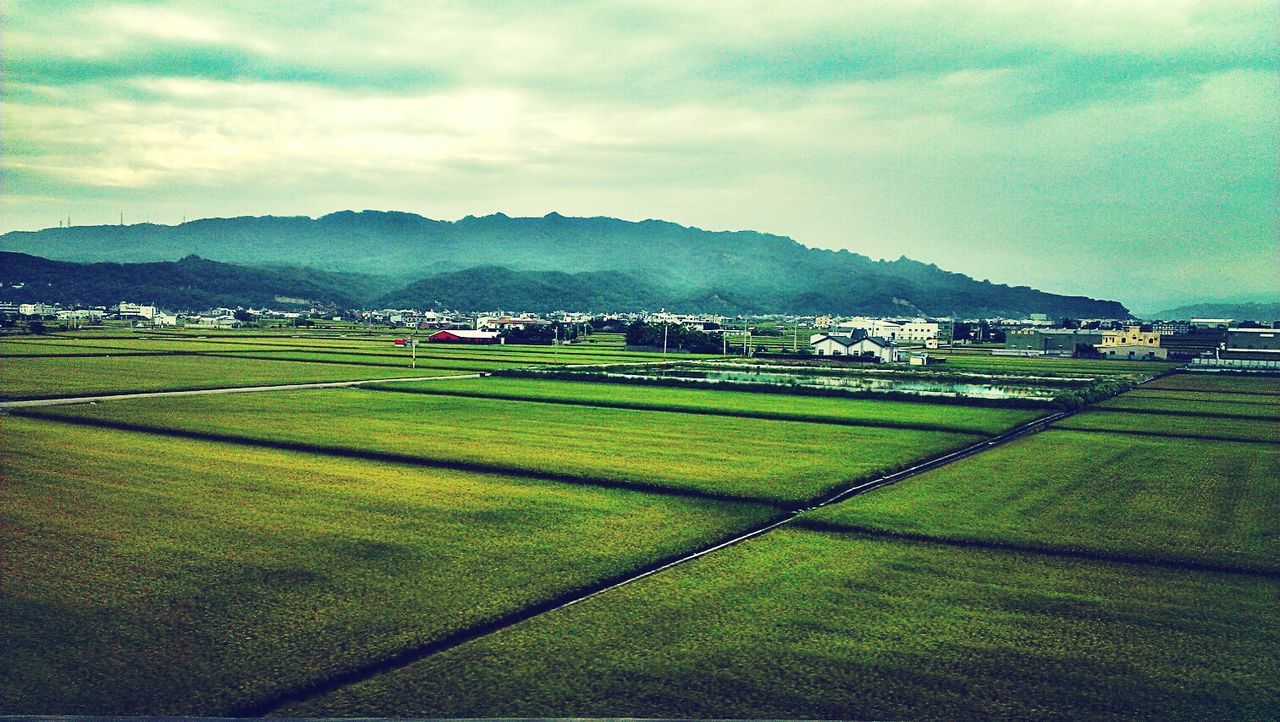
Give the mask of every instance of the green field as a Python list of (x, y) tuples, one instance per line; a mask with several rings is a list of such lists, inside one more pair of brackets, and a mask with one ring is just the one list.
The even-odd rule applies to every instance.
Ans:
[(405, 377), (465, 374), (465, 370), (447, 370), (422, 368), (362, 366), (284, 361), (253, 360), (216, 356), (114, 356), (81, 358), (8, 358), (0, 362), (0, 399), (16, 399), (159, 390), (191, 389)]
[(30, 412), (76, 420), (105, 421), (164, 432), (175, 430), (248, 441), (290, 444), (350, 454), (388, 454), (410, 461), (471, 465), (509, 472), (528, 472), (571, 481), (636, 484), (657, 490), (670, 489), (783, 503), (798, 503), (854, 481), (904, 466), (916, 459), (975, 442), (980, 436), (951, 432), (820, 424), (455, 397), (387, 393), (358, 389), (340, 389), (160, 399), (134, 399)]
[(1280, 447), (1221, 441), (1198, 441), (1192, 445), (1180, 440), (1051, 430), (955, 463), (888, 490), (866, 494), (806, 515), (804, 519), (879, 534), (920, 536), (941, 541), (975, 541), (1141, 559), (1210, 564), (1280, 572), (1280, 464)]
[(601, 383), (493, 377), (489, 378), (379, 384), (375, 387), (415, 393), (604, 406), (603, 407), (765, 417), (769, 418), (857, 423), (878, 426), (930, 427), (967, 433), (993, 435), (1015, 425), (1029, 421), (1045, 413), (1036, 410), (861, 399), (794, 396), (783, 394)]
[(1280, 616), (1274, 580), (1068, 560), (1031, 554), (938, 547), (795, 529), (782, 530), (376, 678), (280, 712), (289, 716), (379, 716), (497, 717), (546, 716), (873, 719), (1087, 719), (1133, 717), (1152, 719), (1265, 719), (1280, 706), (1276, 649), (1280, 642)]
[(1174, 392), (1147, 391), (1137, 391), (1099, 404), (1099, 409), (1155, 414), (1235, 418), (1280, 420), (1280, 397), (1262, 395), (1197, 393), (1198, 398), (1186, 398), (1190, 395), (1186, 393), (1170, 398), (1166, 394)]
[[(130, 399), (10, 411), (0, 421), (0, 714), (227, 714), (354, 670), (398, 659), (365, 679), (278, 710), (278, 714), (315, 716), (987, 718), (1267, 718), (1280, 708), (1280, 485), (1280, 391), (1275, 378), (1181, 374), (1157, 379), (1034, 434), (881, 489), (801, 514), (775, 531), (438, 653), (423, 646), (518, 615), (777, 519), (836, 489), (987, 438), (1047, 412), (995, 406), (504, 377), (380, 383), (367, 387)], [(0, 340), (0, 398), (436, 375), (545, 364), (651, 362), (662, 355), (622, 352), (620, 335), (599, 347), (421, 346), (415, 371), (389, 331), (369, 338), (251, 332)], [(1140, 382), (1166, 365), (957, 355), (956, 370)]]
[[(779, 531), (442, 654), (281, 711), (286, 715), (599, 716), (885, 718), (1267, 718), (1280, 704), (1278, 581), (1280, 577), (1280, 449), (1254, 443), (1136, 437), (1128, 434), (1051, 430), (845, 502), (807, 513)], [(1115, 411), (1088, 413), (1142, 426), (1152, 415)]]
[(1058, 424), (1061, 428), (1085, 431), (1113, 432), (1144, 436), (1178, 437), (1188, 440), (1233, 440), (1280, 444), (1280, 429), (1273, 420), (1266, 418), (1226, 418), (1219, 416), (1176, 415), (1141, 413), (1127, 413), (1120, 411), (1090, 411), (1072, 417)]
[[(0, 490), (0, 585), (0, 711), (81, 714), (209, 714), (412, 647), (712, 540), (768, 517), (768, 508), (360, 461), (7, 418)], [(88, 450), (69, 458), (68, 449)]]
[(1235, 373), (1223, 372), (1221, 373), (1188, 373), (1169, 376), (1154, 381), (1146, 385), (1146, 389), (1211, 392), (1227, 394), (1260, 394), (1280, 397), (1280, 375), (1251, 376)]

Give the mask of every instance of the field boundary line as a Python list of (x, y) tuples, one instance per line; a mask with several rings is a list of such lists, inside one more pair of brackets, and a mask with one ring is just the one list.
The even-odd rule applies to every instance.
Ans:
[(429, 396), (447, 396), (465, 398), (549, 404), (598, 408), (740, 418), (859, 427), (940, 432), (989, 437), (994, 434), (986, 430), (921, 423), (887, 423), (871, 419), (864, 420), (778, 412), (666, 406), (641, 402), (613, 402), (597, 400), (566, 398), (541, 398), (514, 394), (434, 389), (399, 388), (371, 385), (366, 390)]
[(245, 393), (317, 389), (355, 387), (388, 381), (413, 382), (452, 379), (481, 378), (489, 372), (473, 372), (466, 374), (403, 377), (324, 382), (313, 382), (270, 385), (221, 387), (133, 392), (105, 392), (94, 395), (53, 397), (0, 401), (0, 412), (18, 409), (94, 403), (113, 400), (236, 393)]
[[(1280, 439), (1272, 439), (1232, 437), (1207, 434), (1194, 434), (1135, 429), (1117, 429), (1062, 426), (1055, 428), (1055, 431), (1064, 431), (1097, 434), (1114, 434), (1161, 438), (1183, 439), (1205, 441), (1213, 441), (1248, 444), (1275, 445), (1280, 445)], [(1255, 418), (1250, 420), (1264, 423), (1275, 423), (1275, 419)]]
[[(1182, 418), (1200, 418), (1208, 420), (1216, 419), (1250, 421), (1280, 421), (1280, 416), (1255, 415), (1173, 409), (1132, 408), (1120, 407), (1104, 407), (1100, 406), (1090, 409), (1090, 411), (1111, 414), (1122, 414), (1126, 413), (1144, 415), (1168, 416)], [(1280, 405), (1274, 404), (1265, 405), (1274, 408)], [(1225, 402), (1241, 404), (1241, 402)], [(1258, 403), (1256, 402), (1242, 402), (1246, 403)]]
[(1162, 568), (1174, 571), (1194, 571), (1280, 579), (1280, 570), (1179, 558), (1137, 554), (1114, 553), (1096, 550), (960, 537), (950, 537), (910, 532), (901, 532), (839, 522), (798, 518), (795, 526), (810, 531), (853, 535), (875, 540), (886, 540), (961, 548), (1044, 556), (1082, 561), (1138, 565)]
[(828, 494), (805, 507), (788, 510), (770, 520), (712, 544), (561, 595), (552, 601), (518, 610), (505, 617), (462, 630), (432, 643), (404, 650), (391, 656), (280, 692), (259, 701), (241, 705), (228, 713), (234, 717), (265, 717), (293, 704), (305, 701), (404, 667), (479, 639), (495, 634), (542, 615), (564, 609), (716, 552), (762, 536), (790, 523), (808, 511), (886, 486), (1037, 432), (1053, 422), (1069, 416), (1071, 412), (1061, 411), (1016, 426), (1001, 434), (888, 474)]
[(752, 496), (712, 492), (687, 487), (665, 486), (649, 482), (602, 478), (588, 475), (575, 476), (485, 462), (459, 461), (447, 459), (417, 456), (389, 451), (368, 450), (303, 442), (281, 441), (186, 429), (169, 429), (124, 421), (20, 409), (10, 412), (16, 416), (34, 420), (192, 440), (324, 456), (391, 463), (417, 467), (534, 480), (554, 484), (564, 484), (622, 490), (659, 496), (696, 499), (707, 501), (755, 505), (788, 512), (795, 507), (784, 501)]

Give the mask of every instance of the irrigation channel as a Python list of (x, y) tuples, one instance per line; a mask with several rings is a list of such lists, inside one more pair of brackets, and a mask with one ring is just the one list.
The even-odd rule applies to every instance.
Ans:
[(287, 706), (306, 701), (401, 668), (483, 637), (499, 632), (541, 615), (564, 609), (643, 579), (766, 534), (793, 521), (805, 513), (918, 475), (1040, 431), (1050, 424), (1068, 417), (1075, 412), (1059, 411), (1023, 424), (994, 437), (922, 461), (910, 467), (835, 491), (817, 500), (782, 512), (767, 522), (696, 550), (655, 562), (619, 576), (606, 579), (450, 635), (422, 646), (404, 650), (390, 657), (285, 691), (230, 711), (229, 715), (235, 717), (265, 717)]

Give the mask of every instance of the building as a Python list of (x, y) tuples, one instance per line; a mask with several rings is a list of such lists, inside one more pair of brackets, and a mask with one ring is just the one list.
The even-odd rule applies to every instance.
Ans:
[(476, 325), (477, 330), (491, 331), (526, 330), (530, 327), (549, 325), (553, 322), (530, 316), (513, 317), (505, 316), (498, 317), (482, 316), (477, 318)]
[(1102, 341), (1096, 345), (1100, 352), (1109, 347), (1132, 346), (1138, 346), (1156, 348), (1160, 346), (1161, 333), (1154, 331), (1143, 331), (1140, 326), (1128, 326), (1120, 330), (1106, 331), (1102, 332)]
[(1190, 322), (1186, 321), (1161, 321), (1153, 324), (1152, 330), (1164, 336), (1186, 334), (1190, 332), (1192, 327)]
[(1228, 359), (1267, 360), (1280, 360), (1280, 330), (1259, 328), (1229, 328), (1226, 333), (1225, 347), (1218, 356)]
[(116, 311), (121, 318), (130, 317), (142, 318), (147, 320), (151, 320), (157, 311), (156, 307), (152, 305), (142, 305), (125, 302), (117, 304)]
[(822, 334), (817, 334), (811, 337), (810, 344), (812, 352), (817, 356), (840, 357), (863, 357), (884, 363), (896, 363), (899, 359), (899, 350), (895, 343), (884, 339), (855, 333), (849, 336)]
[(42, 317), (54, 316), (58, 310), (56, 306), (42, 303), (27, 303), (18, 305), (18, 313), (23, 316)]
[(1161, 336), (1160, 346), (1168, 351), (1168, 357), (1172, 359), (1192, 359), (1204, 356), (1213, 356), (1223, 345), (1226, 338), (1226, 333), (1223, 329), (1214, 329), (1194, 330), (1184, 333)]
[(864, 317), (855, 317), (847, 321), (839, 323), (836, 330), (848, 332), (859, 331), (869, 336), (890, 340), (897, 340), (902, 330), (902, 325), (895, 321), (883, 319), (875, 319)]
[(188, 325), (204, 328), (233, 329), (238, 328), (242, 326), (242, 322), (235, 318), (234, 315), (224, 314), (219, 315), (207, 316), (199, 316), (194, 319), (194, 322), (188, 321)]
[(1231, 326), (1235, 319), (1223, 318), (1192, 318), (1189, 323), (1196, 328), (1207, 329), (1218, 328), (1225, 329)]
[(1138, 361), (1161, 360), (1167, 359), (1169, 354), (1168, 349), (1144, 344), (1119, 344), (1106, 346), (1100, 345), (1095, 347), (1104, 359)]
[(456, 329), (458, 330), (442, 330), (429, 336), (427, 340), (432, 343), (484, 344), (501, 344), (503, 340), (498, 332)]
[(1018, 329), (1006, 331), (1006, 347), (1000, 355), (1050, 356), (1073, 356), (1082, 351), (1092, 354), (1092, 349), (1103, 341), (1103, 332), (1094, 330), (1064, 329)]

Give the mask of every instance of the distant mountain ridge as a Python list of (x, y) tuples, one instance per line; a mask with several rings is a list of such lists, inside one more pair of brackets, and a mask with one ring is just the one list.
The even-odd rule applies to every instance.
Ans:
[(1228, 318), (1236, 320), (1271, 321), (1280, 320), (1280, 302), (1274, 303), (1201, 303), (1187, 305), (1161, 311), (1150, 316), (1155, 319), (1178, 320), (1188, 320), (1192, 318)]
[(1119, 303), (989, 283), (902, 257), (895, 261), (876, 261), (851, 252), (808, 248), (789, 238), (751, 231), (713, 232), (657, 220), (633, 222), (610, 218), (572, 218), (553, 213), (540, 218), (514, 218), (501, 214), (445, 222), (403, 212), (344, 211), (313, 219), (305, 217), (251, 217), (202, 219), (177, 226), (141, 225), (57, 228), (0, 235), (0, 249), (67, 261), (157, 262), (191, 256), (248, 266), (281, 265), (382, 277), (388, 290), (370, 297), (410, 306), (451, 305), (455, 307), (587, 310), (636, 310), (661, 306), (687, 312), (990, 316), (1023, 316), (1032, 313), (1091, 318), (1126, 317), (1129, 311)]
[(157, 305), (170, 310), (201, 310), (218, 307), (285, 307), (311, 304), (280, 299), (304, 299), (322, 305), (349, 307), (361, 305), (384, 287), (382, 281), (374, 277), (287, 267), (254, 268), (222, 263), (192, 256), (176, 261), (128, 264), (55, 261), (19, 253), (0, 252), (0, 300), (19, 303), (40, 302), (90, 306), (114, 304), (123, 301)]

